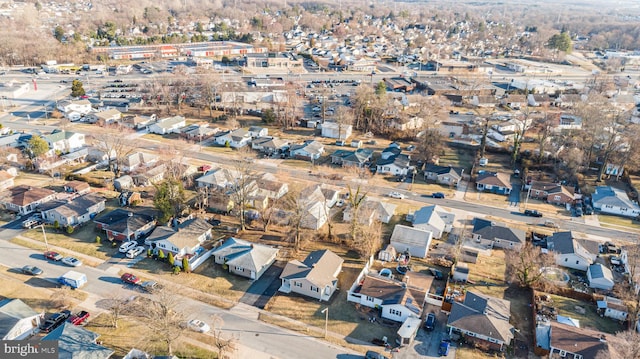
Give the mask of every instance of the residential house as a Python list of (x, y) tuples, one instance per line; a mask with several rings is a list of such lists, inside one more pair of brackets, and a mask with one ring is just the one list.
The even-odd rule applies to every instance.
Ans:
[(154, 164), (158, 161), (158, 155), (142, 152), (136, 152), (123, 157), (122, 164), (120, 169), (124, 172), (129, 173), (135, 171), (140, 168), (145, 167), (149, 167)]
[(0, 191), (2, 191), (14, 186), (14, 180), (15, 176), (14, 176), (5, 170), (0, 170)]
[(455, 138), (460, 137), (469, 133), (469, 125), (466, 123), (454, 121), (442, 121), (439, 126), (439, 131), (441, 135), (450, 138)]
[(464, 172), (464, 168), (455, 167), (449, 166), (441, 166), (433, 164), (426, 164), (424, 171), (424, 177), (425, 181), (430, 180), (442, 185), (453, 186), (457, 187), (462, 178)]
[(80, 100), (69, 100), (59, 101), (57, 104), (57, 109), (63, 113), (66, 118), (72, 121), (77, 121), (86, 115), (90, 114), (93, 110), (91, 104), (91, 102), (86, 99), (82, 99)]
[(411, 316), (421, 317), (427, 294), (433, 280), (432, 276), (417, 272), (411, 272), (410, 276), (404, 276), (403, 281), (381, 276), (376, 273), (369, 274), (367, 273), (358, 278), (348, 293), (347, 300), (368, 307), (381, 309), (381, 317), (387, 319), (402, 323)]
[(85, 146), (85, 135), (80, 133), (76, 133), (67, 131), (55, 131), (50, 134), (46, 135), (42, 137), (49, 145), (50, 150), (54, 152), (68, 153), (76, 151), (80, 149)]
[(321, 137), (332, 138), (339, 140), (347, 140), (352, 134), (353, 129), (352, 125), (344, 124), (333, 122), (325, 121), (321, 126)]
[(55, 199), (56, 192), (45, 188), (33, 187), (24, 185), (20, 185), (11, 188), (0, 193), (0, 205), (3, 205), (6, 210), (16, 212), (20, 215), (25, 215), (35, 211), (37, 207), (41, 204)]
[(389, 77), (383, 79), (387, 89), (394, 92), (411, 92), (416, 88), (416, 84), (412, 82), (408, 79), (403, 77)]
[(340, 198), (340, 190), (332, 186), (327, 185), (325, 184), (321, 184), (320, 186), (325, 202), (327, 208), (331, 208), (336, 205), (336, 204)]
[(593, 207), (602, 213), (619, 215), (629, 217), (636, 217), (640, 216), (640, 206), (636, 203), (630, 200), (625, 191), (609, 186), (597, 186), (594, 193), (592, 195)]
[(288, 184), (267, 176), (264, 176), (257, 180), (256, 179), (256, 183), (258, 194), (274, 200), (282, 198), (286, 194), (288, 193)]
[(70, 193), (81, 195), (91, 192), (91, 188), (89, 184), (87, 182), (74, 180), (66, 183), (63, 187), (64, 191)]
[(511, 109), (518, 110), (528, 105), (528, 101), (526, 96), (524, 95), (508, 95), (508, 97), (507, 97), (502, 100), (502, 104), (503, 104), (511, 108)]
[(442, 238), (442, 235), (451, 231), (455, 220), (455, 215), (452, 213), (437, 205), (430, 206), (426, 206), (421, 208), (413, 214), (412, 223), (412, 227), (423, 229), (429, 231), (433, 234), (433, 238), (438, 239)]
[(473, 97), (472, 95), (471, 103), (473, 106), (485, 108), (495, 108), (499, 103), (495, 96), (482, 96), (474, 95)]
[(528, 194), (531, 198), (540, 199), (552, 204), (560, 205), (573, 204), (576, 198), (574, 191), (572, 188), (559, 184), (537, 181), (531, 181), (530, 184), (524, 186), (528, 190)]
[(587, 271), (590, 265), (594, 263), (597, 256), (597, 252), (593, 253), (586, 249), (580, 241), (576, 239), (571, 231), (567, 231), (563, 232), (557, 232), (546, 238), (548, 250), (555, 252), (556, 264), (560, 266), (583, 271)]
[(109, 358), (114, 354), (114, 350), (103, 346), (96, 342), (101, 335), (88, 330), (81, 326), (75, 325), (69, 322), (64, 322), (63, 324), (41, 339), (43, 341), (58, 341), (58, 358), (65, 359), (80, 359), (84, 358), (99, 359), (105, 359)]
[(329, 250), (314, 250), (301, 262), (297, 260), (293, 260), (288, 262), (280, 276), (282, 284), (278, 291), (286, 293), (294, 292), (299, 294), (323, 301), (328, 301), (337, 289), (338, 283), (338, 276), (342, 269), (343, 259)]
[(254, 139), (268, 136), (268, 128), (259, 126), (250, 126), (248, 130), (248, 132), (251, 138)]
[(206, 124), (202, 124), (200, 125), (195, 125), (195, 127), (190, 129), (186, 131), (182, 130), (183, 136), (190, 140), (199, 141), (205, 140), (216, 135), (220, 130), (218, 127), (213, 128)]
[(250, 132), (247, 129), (241, 128), (235, 130), (223, 132), (219, 133), (215, 135), (214, 141), (217, 145), (224, 146), (229, 146), (232, 148), (241, 148), (246, 146), (251, 143), (252, 137)]
[(549, 358), (566, 358), (577, 359), (600, 358), (609, 358), (613, 359), (617, 357), (609, 356), (609, 344), (604, 333), (590, 329), (582, 328), (551, 321), (549, 333)]
[(236, 180), (239, 176), (238, 172), (236, 171), (224, 168), (216, 168), (208, 171), (202, 176), (196, 179), (197, 186), (201, 188), (205, 187), (216, 190), (228, 190), (234, 188), (236, 185)]
[(111, 241), (121, 241), (136, 240), (151, 232), (155, 228), (156, 222), (155, 218), (150, 215), (143, 213), (130, 211), (118, 208), (107, 213), (93, 220), (97, 228), (105, 231), (108, 239)]
[(510, 175), (506, 173), (502, 172), (495, 172), (483, 171), (478, 174), (476, 181), (476, 187), (478, 191), (484, 191), (499, 194), (508, 194), (512, 191), (512, 186), (510, 180)]
[(160, 164), (155, 167), (143, 170), (136, 174), (131, 176), (135, 185), (138, 186), (150, 186), (157, 183), (161, 182), (164, 178), (167, 171), (167, 166), (164, 164)]
[[(397, 205), (371, 197), (366, 197), (364, 201), (360, 206), (358, 212), (358, 219), (360, 223), (369, 226), (373, 224), (376, 220), (382, 223), (388, 224), (395, 213)], [(350, 222), (353, 217), (353, 210), (351, 206), (348, 206), (343, 212), (343, 222)]]
[[(189, 258), (196, 257), (204, 251), (202, 243), (212, 238), (212, 226), (205, 220), (201, 218), (191, 218), (181, 223), (175, 223), (174, 227), (164, 226), (156, 227), (145, 240), (145, 244), (150, 246), (154, 252), (161, 250), (167, 255), (171, 252), (175, 258), (185, 257)], [(197, 269), (193, 265), (191, 269)]]
[(368, 149), (360, 148), (354, 151), (344, 150), (338, 150), (330, 155), (332, 164), (337, 164), (343, 167), (351, 167), (353, 166), (362, 168), (368, 165), (371, 160), (373, 153), (373, 149)]
[(43, 313), (39, 313), (35, 311), (20, 299), (5, 298), (0, 301), (0, 340), (24, 340), (35, 334), (39, 331), (40, 322), (43, 317)]
[(259, 137), (251, 140), (252, 149), (259, 151), (268, 155), (271, 155), (277, 153), (284, 153), (289, 147), (289, 143), (286, 141), (278, 138), (270, 137)]
[(447, 326), (450, 335), (455, 332), (461, 334), (465, 340), (483, 348), (502, 351), (505, 346), (509, 346), (514, 337), (514, 327), (509, 323), (510, 317), (510, 302), (506, 300), (490, 296), (473, 291), (466, 291), (463, 302), (453, 301), (450, 314), (447, 321)]
[(600, 263), (594, 263), (589, 266), (587, 272), (587, 278), (589, 282), (589, 287), (596, 289), (600, 289), (608, 291), (612, 289), (615, 283), (612, 272), (609, 268), (604, 265)]
[(325, 151), (323, 143), (313, 140), (308, 140), (301, 144), (295, 144), (290, 147), (289, 152), (289, 156), (293, 158), (301, 159), (306, 160), (313, 162), (319, 159)]
[(561, 131), (578, 130), (582, 129), (582, 123), (583, 121), (581, 117), (575, 115), (569, 114), (560, 114), (557, 124), (554, 129), (557, 131)]
[(410, 164), (410, 159), (408, 155), (399, 154), (386, 158), (380, 158), (376, 163), (376, 173), (383, 174), (391, 174), (397, 176), (405, 176), (409, 174), (412, 169), (409, 164)]
[(389, 128), (390, 127), (399, 131), (419, 130), (424, 127), (424, 119), (421, 117), (413, 116), (408, 118), (401, 117), (397, 117), (393, 118), (389, 124)]
[(154, 123), (148, 126), (149, 133), (161, 134), (162, 135), (172, 133), (179, 133), (181, 128), (186, 127), (186, 119), (182, 116), (174, 116), (161, 119)]
[(89, 116), (89, 122), (96, 122), (103, 125), (108, 124), (112, 124), (117, 122), (122, 118), (122, 113), (118, 110), (114, 108), (110, 108), (105, 110), (97, 112)]
[(327, 222), (328, 218), (327, 217), (330, 211), (327, 205), (321, 185), (312, 185), (302, 190), (300, 194), (300, 205), (303, 206), (303, 213), (300, 225), (304, 228), (317, 230), (323, 226)]
[(118, 202), (120, 206), (133, 206), (142, 202), (142, 200), (140, 192), (130, 191), (122, 191), (118, 196)]
[(424, 229), (411, 227), (397, 224), (394, 228), (390, 241), (390, 243), (396, 250), (399, 253), (409, 252), (413, 257), (426, 258), (428, 253), (433, 236), (432, 232)]
[(612, 297), (608, 296), (604, 296), (603, 300), (597, 300), (598, 313), (606, 317), (622, 322), (626, 321), (629, 314), (629, 310), (622, 300)]
[(253, 243), (236, 238), (230, 237), (220, 246), (213, 251), (215, 263), (228, 266), (229, 272), (238, 275), (254, 280), (259, 278), (273, 263), (276, 259), (278, 249), (268, 246)]
[(507, 227), (501, 224), (478, 218), (473, 219), (472, 239), (479, 243), (483, 243), (492, 247), (497, 247), (507, 249), (520, 250), (525, 243), (526, 239), (526, 234), (523, 230)]
[(552, 101), (551, 97), (547, 94), (529, 94), (527, 97), (528, 105), (534, 107), (546, 107), (550, 106), (553, 101)]
[(565, 108), (572, 108), (580, 104), (587, 103), (586, 98), (587, 100), (587, 95), (573, 94), (560, 94), (556, 99), (554, 104), (558, 107)]
[(88, 222), (105, 209), (105, 204), (106, 200), (102, 195), (89, 193), (74, 198), (67, 202), (63, 202), (51, 201), (43, 204), (39, 210), (44, 221), (50, 223), (58, 222), (61, 227), (71, 226), (76, 226)]
[(157, 120), (157, 115), (153, 114), (149, 116), (137, 115), (128, 115), (121, 118), (120, 123), (124, 126), (136, 130), (140, 130), (146, 128), (151, 124)]
[(121, 191), (129, 189), (133, 187), (134, 183), (133, 178), (129, 175), (124, 175), (114, 180), (114, 187), (117, 191)]

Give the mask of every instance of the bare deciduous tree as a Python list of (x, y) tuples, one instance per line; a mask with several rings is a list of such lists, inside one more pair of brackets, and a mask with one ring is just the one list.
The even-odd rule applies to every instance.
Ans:
[(93, 143), (96, 148), (105, 153), (107, 157), (108, 165), (110, 171), (114, 171), (117, 175), (121, 170), (124, 159), (135, 151), (136, 148), (130, 139), (126, 138), (128, 134), (133, 133), (130, 129), (126, 127), (118, 125), (110, 125), (100, 132), (93, 135)]
[(232, 184), (231, 198), (237, 210), (240, 223), (240, 229), (245, 231), (246, 225), (246, 210), (252, 196), (256, 194), (257, 190), (257, 181), (259, 176), (253, 164), (255, 159), (254, 154), (245, 149), (239, 159), (235, 159), (232, 164), (233, 170), (224, 172), (228, 175), (227, 181)]
[(234, 336), (224, 338), (222, 330), (222, 327), (224, 324), (222, 317), (218, 315), (214, 315), (212, 318), (213, 323), (211, 333), (213, 337), (213, 345), (216, 347), (217, 351), (218, 358), (226, 358), (225, 354), (237, 350), (237, 338), (233, 337)]
[(509, 251), (507, 258), (507, 275), (524, 287), (532, 287), (542, 280), (544, 275), (542, 268), (552, 266), (555, 264), (554, 256), (549, 254), (542, 254), (540, 248), (533, 245), (531, 242), (527, 241), (521, 250), (517, 251)]
[(164, 290), (159, 292), (155, 295), (154, 299), (148, 302), (143, 311), (140, 312), (147, 326), (152, 331), (153, 339), (160, 340), (166, 344), (168, 354), (173, 356), (173, 344), (182, 336), (184, 329), (185, 315), (177, 309), (177, 305), (181, 297), (168, 290)]

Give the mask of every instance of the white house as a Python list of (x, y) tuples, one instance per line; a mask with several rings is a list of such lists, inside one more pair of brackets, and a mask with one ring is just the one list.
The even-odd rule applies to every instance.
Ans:
[(78, 150), (85, 146), (85, 135), (81, 133), (78, 133), (66, 131), (55, 131), (50, 134), (41, 137), (49, 144), (49, 148), (54, 152), (70, 153)]
[(90, 101), (86, 99), (81, 100), (59, 101), (57, 107), (58, 110), (65, 114), (65, 117), (70, 118), (69, 115), (74, 113), (78, 114), (78, 119), (82, 116), (86, 115), (92, 112), (92, 107)]
[(181, 128), (186, 126), (186, 119), (182, 116), (174, 116), (172, 117), (164, 118), (159, 120), (155, 123), (151, 124), (148, 128), (149, 132), (157, 134), (179, 133)]
[(391, 237), (390, 244), (400, 253), (408, 251), (413, 257), (426, 258), (433, 236), (433, 232), (423, 229), (410, 227), (402, 225), (396, 225)]
[(319, 159), (321, 155), (325, 153), (324, 145), (320, 142), (313, 140), (308, 140), (301, 144), (295, 144), (291, 146), (289, 151), (290, 157), (295, 158), (301, 159), (308, 160), (312, 162)]
[(598, 186), (592, 196), (593, 204), (595, 209), (603, 213), (619, 215), (629, 217), (635, 217), (640, 216), (640, 206), (636, 203), (630, 200), (625, 191), (609, 186)]
[(349, 138), (352, 134), (352, 125), (341, 124), (334, 122), (327, 122), (322, 123), (321, 135), (322, 137), (333, 138), (340, 140), (345, 140)]
[(6, 298), (0, 301), (0, 326), (0, 340), (22, 340), (26, 339), (39, 331), (40, 322), (45, 313), (39, 313), (35, 311), (21, 300), (17, 299)]
[[(383, 223), (389, 223), (395, 212), (397, 205), (376, 198), (366, 197), (364, 203), (361, 204), (358, 215), (360, 223), (368, 225), (372, 225), (375, 219)], [(351, 222), (353, 215), (353, 211), (350, 205), (343, 211), (343, 222)]]
[(607, 267), (598, 262), (594, 264), (590, 265), (587, 271), (587, 277), (591, 288), (607, 290), (611, 290), (615, 284), (611, 270)]
[(338, 276), (342, 269), (343, 259), (329, 250), (314, 250), (301, 262), (297, 260), (289, 261), (282, 272), (280, 277), (282, 284), (278, 291), (286, 293), (294, 292), (303, 295), (322, 301), (327, 301), (338, 288)]
[(438, 239), (442, 237), (443, 233), (447, 233), (451, 231), (455, 220), (455, 215), (441, 207), (436, 205), (423, 207), (414, 213), (412, 223), (413, 227), (423, 229), (433, 233), (433, 238)]
[(252, 134), (247, 129), (241, 128), (235, 130), (224, 132), (216, 135), (214, 141), (217, 145), (224, 146), (228, 145), (233, 148), (239, 148), (243, 147), (247, 145), (251, 142), (252, 138)]
[(583, 271), (587, 271), (590, 265), (594, 263), (596, 258), (597, 254), (589, 252), (573, 235), (571, 231), (564, 232), (557, 232), (547, 238), (547, 249), (556, 253), (556, 265)]

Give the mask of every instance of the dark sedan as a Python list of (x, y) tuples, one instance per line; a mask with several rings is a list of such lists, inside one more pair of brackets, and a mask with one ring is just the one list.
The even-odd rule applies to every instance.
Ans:
[(71, 316), (71, 312), (68, 310), (63, 310), (62, 312), (55, 313), (48, 318), (40, 327), (42, 332), (48, 333), (52, 331), (62, 324)]

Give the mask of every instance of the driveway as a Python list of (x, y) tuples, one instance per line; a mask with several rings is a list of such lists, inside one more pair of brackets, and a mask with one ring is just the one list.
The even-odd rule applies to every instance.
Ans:
[(249, 305), (263, 309), (271, 298), (272, 296), (276, 294), (281, 284), (279, 277), (283, 270), (286, 263), (282, 261), (275, 261), (259, 279), (253, 282), (244, 295), (240, 298), (240, 302)]
[(416, 337), (411, 345), (403, 348), (398, 352), (393, 355), (393, 359), (410, 359), (433, 358), (444, 358), (451, 359), (455, 358), (455, 343), (452, 343), (450, 348), (449, 355), (442, 357), (438, 354), (439, 345), (442, 339), (448, 339), (448, 334), (446, 327), (447, 317), (438, 307), (427, 304), (425, 308), (425, 313), (432, 312), (436, 314), (437, 321), (434, 331), (427, 331), (422, 328), (419, 329)]
[(519, 177), (512, 176), (511, 179), (512, 190), (509, 195), (509, 206), (511, 206), (518, 207), (521, 200), (521, 187), (522, 183)]

